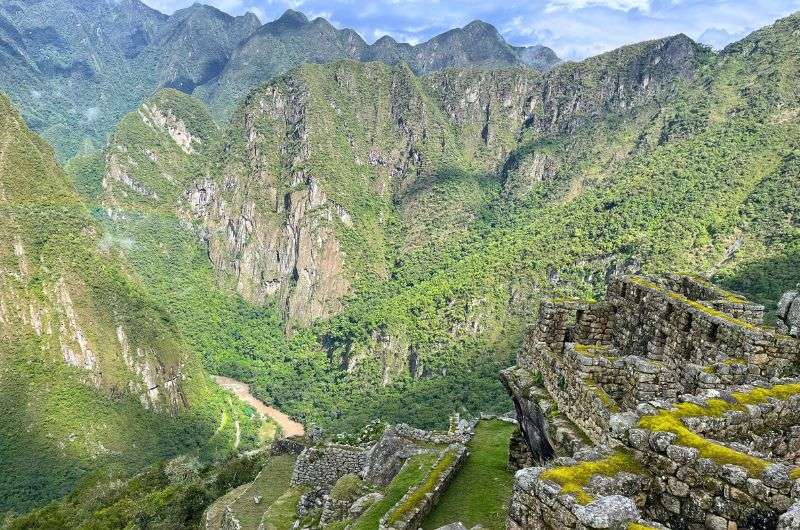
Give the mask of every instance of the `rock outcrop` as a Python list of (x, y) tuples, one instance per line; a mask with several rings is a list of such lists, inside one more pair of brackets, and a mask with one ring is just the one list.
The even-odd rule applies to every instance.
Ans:
[(777, 324), (778, 329), (792, 336), (800, 338), (800, 294), (796, 291), (791, 291), (784, 294), (781, 298), (778, 305)]

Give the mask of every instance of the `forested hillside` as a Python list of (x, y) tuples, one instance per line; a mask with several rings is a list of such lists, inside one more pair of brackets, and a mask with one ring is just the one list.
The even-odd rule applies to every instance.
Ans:
[(509, 408), (495, 373), (510, 362), (542, 295), (595, 297), (612, 273), (675, 270), (708, 275), (769, 305), (798, 281), (797, 60), (795, 15), (716, 54), (682, 36), (629, 46), (582, 62), (562, 65), (545, 74), (522, 69), (488, 73), (477, 70), (451, 70), (420, 77), (405, 67), (347, 62), (302, 66), (253, 92), (223, 128), (216, 128), (199, 103), (177, 93), (161, 93), (121, 123), (105, 153), (72, 165), (78, 187), (84, 190), (136, 272), (170, 311), (211, 369), (252, 382), (258, 395), (300, 418), (335, 428), (352, 428), (375, 416), (430, 426), (444, 421), (455, 405), (471, 412)]
[[(6, 97), (0, 97), (0, 250), (0, 404), (4, 410), (0, 427), (0, 511), (21, 511), (68, 493), (81, 478), (109, 464), (124, 472), (134, 471), (156, 460), (192, 450), (204, 459), (226, 455), (235, 444), (233, 422), (240, 419), (245, 444), (254, 441), (254, 428), (241, 406), (233, 402), (208, 379), (199, 360), (185, 345), (170, 313), (156, 302), (121, 259), (113, 241), (91, 217), (63, 170), (57, 164), (51, 147), (30, 131)], [(226, 416), (232, 420), (229, 426), (219, 422)]]
[(451, 67), (497, 67), (528, 66), (544, 71), (560, 61), (552, 51), (542, 46), (511, 47), (492, 25), (479, 22), (446, 33), (416, 47), (388, 39), (370, 46), (351, 29), (336, 29), (322, 17), (310, 21), (301, 13), (289, 10), (281, 18), (263, 25), (252, 12), (235, 18), (211, 6), (195, 4), (167, 16), (136, 0), (0, 0), (0, 66), (5, 74), (0, 79), (0, 87), (17, 105), (29, 125), (55, 147), (61, 161), (106, 146), (108, 133), (125, 114), (135, 109), (158, 88), (174, 88), (206, 100), (222, 123), (250, 90), (301, 63), (323, 63), (342, 59), (379, 60), (394, 64), (404, 60), (420, 73)]

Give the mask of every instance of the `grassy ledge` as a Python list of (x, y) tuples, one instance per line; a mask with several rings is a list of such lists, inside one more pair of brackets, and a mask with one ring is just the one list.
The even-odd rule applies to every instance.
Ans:
[(437, 484), (442, 476), (453, 464), (458, 456), (456, 450), (447, 450), (433, 467), (425, 480), (419, 485), (388, 514), (387, 519), (387, 525), (391, 525), (399, 521), (425, 498), (426, 494), (430, 493)]
[(486, 530), (505, 530), (506, 517), (513, 487), (513, 473), (508, 470), (509, 441), (517, 427), (513, 424), (496, 419), (480, 421), (468, 445), (469, 453), (464, 464), (439, 500), (437, 504), (421, 525), (425, 530), (439, 528), (455, 521), (460, 521), (469, 528), (479, 525)]

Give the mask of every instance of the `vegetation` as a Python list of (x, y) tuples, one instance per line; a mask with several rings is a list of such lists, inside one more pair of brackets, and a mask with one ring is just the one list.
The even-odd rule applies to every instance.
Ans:
[(717, 417), (734, 410), (745, 410), (745, 405), (764, 403), (770, 398), (785, 399), (800, 392), (800, 384), (784, 384), (766, 388), (756, 388), (747, 392), (732, 393), (735, 404), (719, 399), (710, 399), (705, 407), (690, 403), (682, 403), (668, 411), (662, 411), (655, 415), (642, 417), (638, 423), (641, 427), (655, 431), (671, 432), (677, 436), (676, 442), (681, 445), (697, 448), (701, 457), (709, 458), (720, 464), (734, 464), (745, 468), (751, 476), (759, 476), (770, 463), (767, 461), (730, 448), (696, 434), (686, 427), (681, 418), (705, 416)]
[[(208, 382), (207, 371), (248, 382), (256, 395), (299, 419), (336, 431), (354, 431), (374, 419), (443, 427), (451, 413), (501, 412), (509, 405), (496, 371), (510, 364), (542, 296), (597, 298), (613, 272), (681, 270), (709, 275), (729, 289), (773, 306), (781, 292), (798, 284), (800, 172), (796, 40), (800, 17), (792, 16), (716, 54), (681, 37), (638, 44), (542, 74), (526, 70), (449, 70), (421, 78), (405, 67), (347, 62), (303, 65), (252, 93), (225, 127), (219, 127), (201, 103), (175, 90), (161, 91), (120, 122), (104, 152), (82, 149), (87, 136), (97, 145), (123, 110), (134, 108), (157, 83), (152, 79), (134, 79), (114, 66), (103, 73), (145, 88), (100, 90), (114, 100), (88, 128), (70, 127), (66, 117), (86, 110), (98, 92), (73, 93), (81, 83), (64, 87), (72, 104), (51, 115), (53, 100), (23, 100), (26, 116), (66, 153), (82, 152), (68, 164), (70, 182), (43, 141), (28, 132), (6, 99), (0, 100), (0, 238), (1, 306), (0, 317), (0, 402), (9, 413), (0, 422), (0, 509), (24, 510), (67, 492), (80, 478), (115, 461), (129, 472), (177, 452), (196, 451), (202, 458), (222, 458), (230, 450), (237, 418), (246, 444), (256, 444), (259, 426)], [(260, 241), (251, 234), (232, 242), (226, 218), (215, 225), (186, 192), (216, 193), (228, 207), (265, 234), (285, 232), (287, 195), (307, 190), (313, 183), (328, 199), (307, 218), (330, 232), (345, 257), (342, 274), (350, 288), (344, 299), (324, 300), (326, 318), (297, 326), (280, 293), (296, 288), (298, 271), (290, 271), (273, 297), (257, 293), (264, 270), (240, 269), (243, 245)], [(182, 407), (147, 413), (128, 389), (142, 382), (127, 354), (142, 351), (142, 360), (182, 376)], [(66, 2), (46, 0), (19, 15), (57, 20), (64, 42), (91, 44)], [(741, 459), (684, 431), (679, 417), (664, 415), (647, 420), (725, 461)], [(54, 55), (53, 63), (80, 77), (89, 49), (67, 46)], [(372, 526), (413, 483), (396, 483), (391, 504), (377, 504), (366, 519)], [(546, 84), (549, 100), (514, 101), (506, 108), (506, 96), (524, 85), (537, 98)], [(16, 66), (8, 78), (26, 92), (42, 80)], [(59, 336), (71, 304), (80, 333)], [(194, 140), (183, 149), (170, 120), (179, 121)], [(123, 64), (110, 46), (96, 57), (104, 65)], [(102, 5), (106, 23), (119, 10), (128, 3)], [(422, 480), (418, 459), (402, 476)], [(562, 484), (581, 496), (581, 479)], [(80, 347), (85, 337), (100, 369)], [(475, 92), (475, 105), (462, 104), (463, 94)], [(306, 55), (298, 54), (279, 66), (281, 71)], [(62, 283), (73, 303), (58, 299)], [(146, 11), (156, 29), (164, 18)], [(287, 516), (279, 502), (270, 517)], [(287, 123), (286, 115), (302, 116), (302, 123)], [(274, 100), (288, 106), (269, 114)]]
[[(213, 386), (181, 338), (170, 315), (128, 270), (121, 256), (103, 244), (103, 237), (63, 171), (58, 167), (51, 148), (30, 131), (5, 97), (0, 97), (0, 238), (5, 243), (0, 250), (0, 271), (3, 277), (0, 295), (0, 403), (5, 411), (0, 423), (0, 511), (26, 510), (68, 493), (81, 478), (112, 465), (129, 474), (158, 460), (194, 450), (203, 459), (224, 458), (234, 446), (233, 422), (220, 425), (222, 416), (239, 421), (246, 446), (255, 440), (255, 425), (238, 403), (229, 402), (226, 394)], [(166, 380), (172, 375), (178, 380), (170, 392)], [(155, 381), (156, 393), (150, 392), (150, 381)], [(150, 380), (143, 380), (144, 371), (150, 371)]]
[(445, 473), (449, 471), (456, 462), (457, 454), (455, 450), (448, 449), (444, 451), (425, 478), (423, 482), (410, 489), (407, 496), (390, 511), (387, 516), (386, 521), (389, 526), (402, 520), (429, 495), (442, 479)]
[(488, 530), (501, 530), (505, 528), (508, 506), (513, 483), (513, 473), (508, 470), (509, 441), (517, 426), (498, 420), (485, 420), (478, 423), (474, 436), (468, 446), (469, 454), (464, 465), (442, 496), (434, 509), (423, 522), (422, 528), (435, 529), (459, 520), (469, 528), (479, 525)]
[(437, 460), (437, 455), (433, 453), (425, 453), (408, 459), (401, 470), (390, 483), (383, 492), (384, 498), (376, 502), (352, 523), (351, 530), (372, 530), (377, 528), (381, 519), (406, 493), (409, 489), (429, 476), (432, 467)]
[[(233, 513), (240, 522), (243, 528), (257, 528), (264, 517), (281, 517), (274, 514), (281, 511), (282, 497), (290, 491), (290, 483), (296, 458), (292, 455), (274, 455), (267, 458), (265, 463), (253, 481), (236, 494), (237, 498), (229, 504), (224, 498), (217, 502), (230, 506)], [(292, 507), (294, 516), (296, 504)], [(278, 504), (275, 510), (272, 510), (274, 504)], [(287, 526), (277, 528), (289, 528)], [(271, 515), (267, 516), (271, 511)]]
[[(621, 267), (652, 273), (673, 270), (713, 273), (729, 288), (770, 304), (800, 280), (796, 273), (798, 167), (795, 160), (800, 133), (793, 120), (778, 117), (777, 100), (791, 106), (791, 91), (772, 94), (775, 79), (792, 84), (793, 61), (787, 53), (741, 55), (734, 47), (721, 57), (693, 47), (694, 80), (667, 78), (652, 105), (646, 102), (621, 113), (608, 111), (594, 86), (587, 86), (586, 99), (598, 112), (563, 124), (573, 128), (569, 136), (534, 125), (523, 128), (520, 139), (509, 133), (516, 125), (500, 112), (489, 117), (495, 143), (487, 146), (480, 137), (482, 122), (466, 120), (455, 126), (444, 110), (453, 104), (449, 87), (504, 87), (537, 82), (538, 74), (511, 70), (487, 76), (480, 72), (446, 72), (419, 79), (403, 68), (355, 64), (307, 65), (274, 82), (270, 87), (283, 92), (302, 85), (310, 158), (295, 168), (291, 155), (300, 146), (286, 139), (281, 124), (265, 117), (257, 120), (265, 163), (278, 178), (278, 194), (290, 191), (291, 171), (316, 175), (329, 198), (350, 213), (354, 226), (332, 226), (347, 257), (345, 265), (352, 290), (338, 316), (300, 328), (294, 326), (291, 339), (284, 336), (285, 308), (269, 301), (262, 307), (232, 294), (235, 280), (210, 267), (203, 247), (174, 208), (186, 183), (236, 172), (242, 184), (253, 178), (245, 144), (245, 112), (256, 111), (261, 91), (255, 91), (218, 140), (215, 132), (180, 108), (194, 105), (173, 95), (163, 105), (186, 117), (188, 128), (208, 140), (199, 154), (187, 157), (169, 146), (169, 137), (142, 130), (137, 116), (124, 120), (113, 138), (135, 161), (128, 174), (159, 193), (159, 201), (143, 200), (130, 191), (112, 196), (130, 211), (125, 219), (104, 219), (113, 246), (124, 253), (153, 295), (170, 311), (192, 348), (201, 353), (206, 369), (249, 382), (255, 394), (294, 416), (339, 431), (351, 431), (376, 418), (428, 427), (443, 426), (453, 408), (468, 413), (506, 410), (507, 399), (495, 373), (510, 364), (542, 295), (599, 297), (608, 273)], [(409, 124), (425, 124), (426, 136), (414, 144), (420, 155), (417, 180), (393, 200), (374, 191), (390, 184), (389, 168), (364, 164), (372, 148), (384, 153), (402, 151), (407, 140), (388, 120), (396, 101), (409, 102), (402, 114)], [(568, 87), (570, 71), (604, 82), (609, 71), (624, 72), (664, 43), (656, 40), (552, 71), (552, 85)], [(523, 170), (536, 153), (547, 153), (557, 168), (556, 177), (533, 183), (527, 195), (509, 195), (509, 171)], [(757, 37), (773, 39), (776, 50), (790, 50), (783, 36), (797, 23), (794, 17)], [(81, 189), (92, 190), (98, 172), (86, 163), (74, 173)], [(145, 148), (167, 160), (154, 165), (143, 152)], [(376, 357), (382, 339), (394, 349)], [(161, 173), (170, 174), (177, 183), (171, 191)], [(492, 151), (510, 153), (508, 161), (497, 161)], [(730, 257), (726, 252), (738, 238), (743, 242)]]
[(348, 474), (341, 477), (335, 484), (331, 490), (330, 494), (333, 499), (340, 500), (353, 501), (363, 494), (364, 488), (363, 481), (356, 475)]
[(71, 494), (60, 500), (9, 522), (9, 530), (63, 530), (79, 528), (103, 529), (132, 528), (149, 528), (166, 530), (198, 527), (205, 509), (214, 499), (227, 491), (254, 479), (264, 463), (263, 456), (237, 457), (222, 460), (214, 465), (201, 465), (199, 461), (185, 458), (166, 463), (162, 462), (131, 478), (125, 478), (117, 472), (109, 471), (97, 472), (84, 478)]
[(626, 472), (636, 474), (642, 471), (641, 467), (631, 455), (620, 450), (608, 457), (600, 460), (582, 462), (577, 465), (548, 468), (540, 475), (539, 479), (555, 482), (561, 486), (561, 494), (566, 495), (573, 495), (576, 501), (581, 504), (589, 504), (593, 499), (583, 488), (588, 485), (591, 478), (596, 475), (602, 475), (612, 477), (622, 472)]

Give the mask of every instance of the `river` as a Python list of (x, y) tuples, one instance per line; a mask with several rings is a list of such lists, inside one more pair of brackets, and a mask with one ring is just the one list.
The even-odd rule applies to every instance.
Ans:
[(267, 405), (251, 394), (249, 385), (231, 378), (220, 376), (214, 376), (215, 381), (224, 388), (232, 392), (263, 415), (269, 417), (279, 425), (282, 431), (283, 437), (302, 436), (304, 433), (304, 425), (293, 420), (288, 416), (276, 408)]

